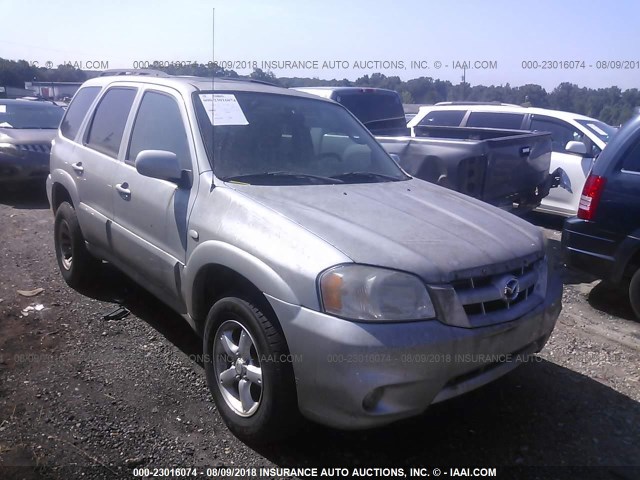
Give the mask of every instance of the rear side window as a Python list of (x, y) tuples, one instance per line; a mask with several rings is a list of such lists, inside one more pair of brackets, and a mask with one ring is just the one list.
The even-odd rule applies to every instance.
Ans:
[(636, 143), (624, 156), (622, 169), (627, 171), (640, 172), (640, 141), (637, 141)]
[(116, 158), (118, 154), (127, 119), (129, 115), (133, 101), (136, 95), (136, 89), (130, 88), (112, 88), (104, 95), (95, 111), (86, 139), (85, 145), (107, 155)]
[(70, 139), (74, 139), (77, 134), (82, 122), (86, 115), (90, 106), (100, 91), (102, 87), (86, 87), (79, 90), (68, 108), (61, 124), (61, 132), (63, 136)]
[(362, 123), (366, 125), (376, 121), (387, 120), (400, 119), (402, 124), (405, 124), (404, 111), (401, 99), (398, 94), (392, 92), (368, 91), (362, 92), (340, 92), (334, 99), (343, 105), (357, 117)]
[(455, 127), (459, 126), (466, 113), (466, 110), (442, 110), (438, 111), (431, 111), (420, 121), (419, 126), (444, 126)]
[(180, 161), (182, 166), (187, 169), (191, 167), (189, 148), (186, 131), (179, 107), (174, 98), (166, 94), (155, 92), (146, 92), (143, 97), (135, 120), (126, 161), (132, 164), (140, 151), (147, 150), (163, 150), (175, 153)]
[(466, 125), (468, 127), (492, 128), (501, 129), (520, 129), (524, 118), (523, 114), (492, 112), (472, 112), (470, 115)]

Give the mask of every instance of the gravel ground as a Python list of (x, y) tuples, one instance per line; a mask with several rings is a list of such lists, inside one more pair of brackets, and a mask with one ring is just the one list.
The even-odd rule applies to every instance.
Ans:
[[(58, 271), (53, 250), (52, 217), (41, 189), (26, 193), (0, 192), (0, 265), (2, 270), (0, 290), (0, 478), (131, 478), (135, 467), (205, 467), (403, 467), (406, 475), (410, 466), (469, 466), (498, 467), (498, 478), (640, 478), (640, 323), (634, 318), (625, 296), (592, 279), (565, 271), (564, 308), (551, 340), (541, 354), (497, 382), (459, 398), (431, 407), (423, 416), (369, 432), (340, 432), (308, 424), (296, 438), (279, 445), (252, 447), (242, 443), (227, 431), (206, 388), (203, 367), (194, 360), (202, 344), (180, 318), (106, 264), (96, 285), (80, 293), (66, 287)], [(551, 257), (559, 269), (560, 222), (533, 215), (529, 219), (545, 228)], [(127, 318), (106, 321), (101, 317), (121, 305), (132, 311)], [(37, 296), (25, 297), (16, 291), (44, 288)], [(562, 469), (558, 466), (589, 466), (583, 470)], [(29, 306), (43, 310), (23, 311)]]

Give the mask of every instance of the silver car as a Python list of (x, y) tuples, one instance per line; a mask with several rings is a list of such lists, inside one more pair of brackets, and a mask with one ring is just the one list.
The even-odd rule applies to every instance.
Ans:
[(561, 309), (562, 282), (548, 268), (540, 229), (513, 216), (468, 197), (413, 178), (403, 172), (359, 122), (341, 105), (315, 96), (254, 82), (204, 78), (117, 74), (87, 81), (73, 99), (54, 143), (47, 187), (55, 219), (55, 246), (61, 273), (70, 286), (79, 286), (95, 273), (98, 259), (112, 263), (182, 315), (203, 340), (203, 357), (208, 383), (221, 416), (236, 435), (249, 441), (268, 441), (291, 432), (303, 417), (341, 429), (365, 429), (419, 414), (431, 404), (465, 393), (505, 374), (546, 344)]
[(51, 142), (55, 136), (62, 117), (64, 113), (64, 109), (50, 102), (44, 102), (24, 100), (0, 99), (0, 183), (16, 183), (33, 180), (39, 180), (43, 182), (49, 172), (49, 159), (51, 147)]

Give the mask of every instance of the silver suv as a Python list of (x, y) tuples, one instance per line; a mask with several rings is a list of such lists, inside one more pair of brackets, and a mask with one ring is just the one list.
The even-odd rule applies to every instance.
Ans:
[(561, 309), (561, 281), (547, 267), (541, 231), (524, 221), (471, 198), (413, 178), (403, 172), (359, 122), (342, 105), (312, 95), (253, 82), (170, 76), (112, 75), (88, 80), (77, 92), (63, 120), (52, 150), (48, 194), (55, 217), (55, 248), (62, 276), (72, 288), (94, 275), (98, 259), (112, 263), (176, 311), (202, 336), (206, 377), (220, 414), (233, 432), (244, 440), (265, 441), (291, 432), (303, 417), (338, 428), (360, 430), (422, 413), (430, 404), (454, 397), (496, 379), (542, 348), (549, 337)]

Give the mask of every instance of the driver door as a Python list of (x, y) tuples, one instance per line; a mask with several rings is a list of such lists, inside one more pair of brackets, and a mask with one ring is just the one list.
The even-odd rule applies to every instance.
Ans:
[(181, 300), (180, 275), (186, 259), (188, 214), (195, 195), (190, 186), (179, 187), (175, 182), (143, 176), (135, 169), (135, 158), (143, 150), (161, 150), (176, 153), (182, 169), (193, 171), (192, 161), (194, 157), (191, 136), (187, 134), (187, 114), (181, 97), (170, 88), (154, 87), (143, 92), (136, 113), (124, 159), (114, 176), (113, 204), (114, 208), (114, 222), (112, 232), (113, 247), (125, 262), (124, 268), (133, 276), (161, 290), (176, 300)]

